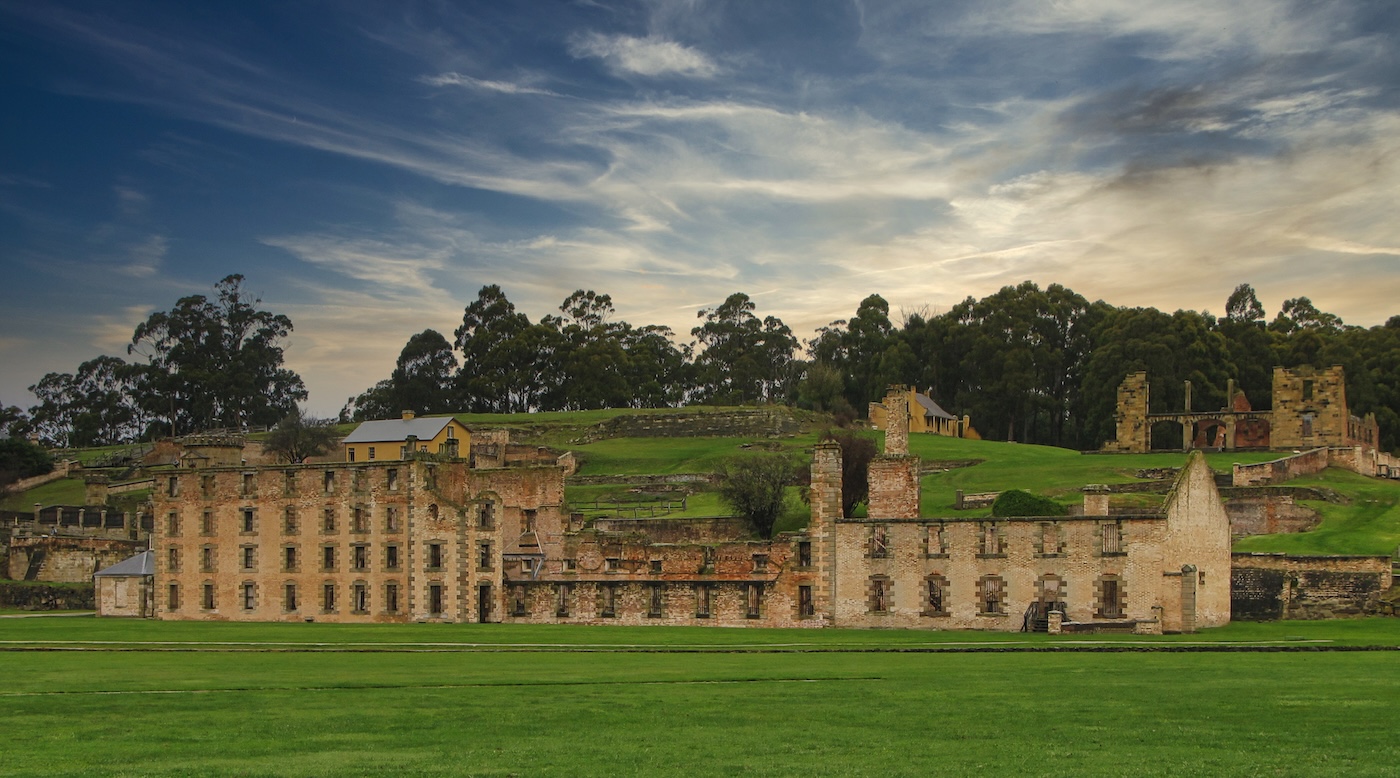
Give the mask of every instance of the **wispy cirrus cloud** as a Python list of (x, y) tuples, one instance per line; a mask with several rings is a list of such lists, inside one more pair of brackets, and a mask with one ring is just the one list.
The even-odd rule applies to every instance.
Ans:
[(454, 72), (448, 72), (430, 76), (421, 77), (421, 82), (434, 86), (458, 86), (480, 91), (514, 95), (535, 95), (555, 97), (563, 96), (558, 93), (547, 89), (505, 81), (482, 79)]
[(596, 58), (602, 60), (613, 72), (651, 77), (674, 75), (705, 79), (712, 78), (720, 73), (720, 67), (702, 52), (674, 41), (654, 37), (640, 38), (624, 35), (608, 35), (595, 32), (576, 37), (570, 43), (570, 51), (577, 59)]

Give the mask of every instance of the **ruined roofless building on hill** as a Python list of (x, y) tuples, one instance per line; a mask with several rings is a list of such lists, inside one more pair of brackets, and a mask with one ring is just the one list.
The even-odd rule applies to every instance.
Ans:
[[(895, 422), (887, 432), (885, 453), (871, 463), (868, 519), (841, 516), (841, 449), (830, 441), (816, 446), (812, 468), (811, 521), (806, 530), (753, 540), (736, 519), (583, 520), (564, 514), (564, 468), (540, 460), (502, 468), (493, 457), (467, 458), (470, 437), (459, 433), (460, 455), (423, 453), (410, 444), (385, 446), (392, 459), (377, 459), (326, 464), (178, 470), (159, 481), (154, 500), (155, 616), (170, 619), (368, 623), (409, 621), (919, 628), (1014, 630), (1089, 623), (1142, 632), (1181, 631), (1227, 623), (1230, 615), (1230, 528), (1210, 472), (1199, 454), (1189, 459), (1160, 512), (1125, 514), (1110, 511), (1106, 492), (1087, 490), (1082, 515), (1019, 519), (920, 518), (918, 459), (908, 454), (908, 427)], [(886, 399), (893, 420), (906, 418), (907, 393), (897, 388)]]

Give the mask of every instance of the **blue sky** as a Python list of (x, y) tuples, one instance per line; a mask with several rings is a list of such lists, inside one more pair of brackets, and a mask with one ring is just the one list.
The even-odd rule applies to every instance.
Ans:
[(0, 403), (30, 405), (27, 385), (101, 353), (123, 355), (135, 324), (236, 271), (269, 308), (294, 320), (286, 361), (308, 381), (312, 410), (325, 415), (388, 373), (407, 337), (430, 326), (449, 335), (482, 284), (497, 283), (532, 320), (551, 312), (577, 287), (608, 293), (632, 324), (669, 324), (686, 340), (699, 310), (742, 290), (805, 337), (877, 292), (899, 313), (934, 311), (1030, 278), (1115, 304), (1219, 311), (1237, 283), (1252, 282), (1272, 317), (1284, 299), (1303, 295), (1352, 324), (1375, 325), (1400, 312), (1400, 220), (1394, 213), (1400, 186), (1400, 5), (1389, 2), (823, 2), (703, 2), (85, 3), (0, 0), (0, 268)]

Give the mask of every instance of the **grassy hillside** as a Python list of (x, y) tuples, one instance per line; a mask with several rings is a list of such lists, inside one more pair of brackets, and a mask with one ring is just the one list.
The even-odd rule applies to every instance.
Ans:
[[(567, 499), (580, 503), (614, 499), (641, 501), (658, 490), (625, 482), (630, 476), (710, 473), (721, 459), (778, 450), (806, 459), (822, 425), (820, 420), (802, 413), (808, 433), (773, 439), (757, 437), (614, 438), (585, 443), (577, 442), (603, 422), (619, 416), (647, 414), (718, 413), (732, 408), (618, 410), (529, 414), (462, 414), (457, 417), (472, 426), (507, 426), (523, 441), (573, 450), (580, 461), (580, 474), (604, 482), (568, 487)], [(1068, 505), (1081, 501), (1081, 487), (1089, 483), (1123, 484), (1138, 481), (1134, 473), (1144, 469), (1179, 467), (1185, 460), (1183, 454), (1101, 455), (1042, 446), (912, 435), (910, 449), (927, 463), (979, 461), (974, 465), (923, 476), (921, 513), (926, 516), (981, 516), (989, 509), (953, 512), (956, 492), (977, 493), (1017, 488), (1041, 494)], [(1314, 532), (1248, 538), (1238, 543), (1238, 550), (1318, 554), (1389, 554), (1400, 544), (1400, 483), (1365, 478), (1337, 469), (1292, 483), (1328, 489), (1342, 496), (1344, 502), (1306, 502), (1324, 517)], [(73, 504), (82, 500), (82, 482), (68, 479), (4, 500), (5, 509), (30, 511), (34, 502)], [(694, 492), (677, 516), (711, 516), (725, 512), (717, 498), (702, 485), (686, 485)], [(1249, 463), (1278, 458), (1278, 453), (1238, 453), (1208, 454), (1208, 463), (1219, 472), (1228, 474), (1234, 462)], [(808, 508), (796, 498), (778, 529), (797, 529), (807, 522)], [(1160, 505), (1161, 494), (1114, 495), (1115, 504)], [(881, 442), (882, 434), (871, 431), (870, 435)], [(609, 475), (619, 477), (616, 483), (607, 483)]]

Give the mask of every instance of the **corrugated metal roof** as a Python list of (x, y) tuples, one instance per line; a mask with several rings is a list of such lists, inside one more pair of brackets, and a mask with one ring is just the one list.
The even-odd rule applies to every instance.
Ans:
[(94, 576), (141, 576), (154, 574), (154, 553), (151, 549), (136, 555), (95, 573)]
[(342, 443), (393, 442), (401, 442), (411, 435), (422, 441), (430, 440), (436, 436), (454, 419), (450, 416), (439, 417), (367, 421), (363, 423), (344, 439)]
[(917, 402), (924, 408), (926, 416), (932, 416), (943, 419), (956, 420), (956, 417), (943, 410), (937, 403), (927, 396), (921, 393), (916, 393), (915, 396)]

